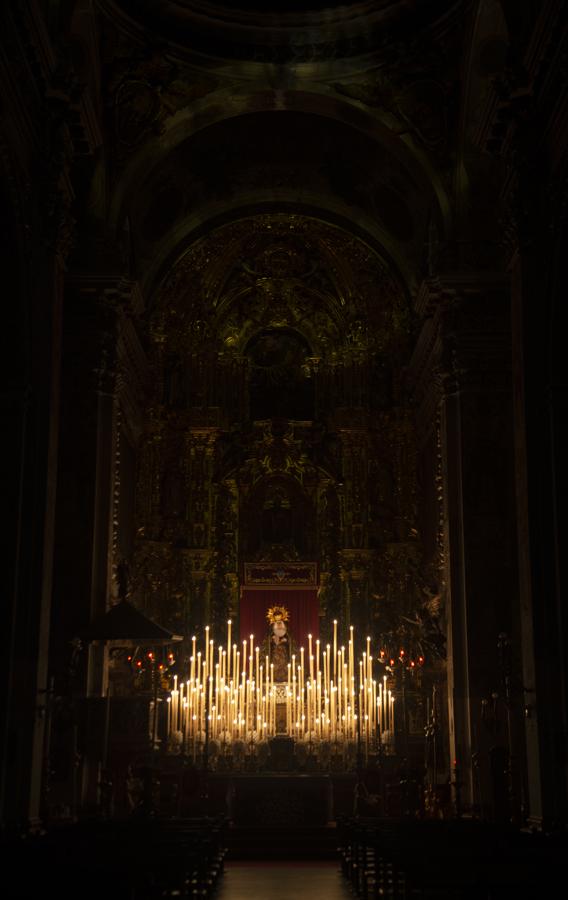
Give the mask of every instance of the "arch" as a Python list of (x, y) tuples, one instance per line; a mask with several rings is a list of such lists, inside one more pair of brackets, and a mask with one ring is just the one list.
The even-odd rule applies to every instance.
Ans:
[(147, 141), (126, 166), (111, 199), (109, 215), (110, 223), (117, 228), (126, 212), (129, 200), (152, 171), (165, 164), (170, 154), (192, 137), (210, 126), (235, 119), (247, 114), (284, 111), (303, 112), (322, 119), (330, 119), (370, 139), (404, 165), (414, 180), (425, 190), (433, 193), (442, 232), (446, 233), (450, 225), (450, 201), (441, 177), (436, 171), (426, 153), (419, 148), (409, 133), (397, 134), (392, 118), (381, 110), (367, 106), (360, 101), (337, 94), (330, 85), (297, 84), (294, 90), (266, 90), (265, 85), (248, 83), (239, 90), (233, 86), (212, 91), (165, 121), (163, 133)]
[(408, 257), (401, 248), (396, 245), (377, 221), (360, 215), (355, 223), (350, 217), (348, 207), (330, 202), (330, 198), (325, 196), (303, 197), (301, 202), (293, 203), (286, 195), (279, 197), (272, 192), (258, 190), (246, 197), (246, 204), (239, 200), (217, 204), (209, 203), (210, 217), (204, 218), (193, 217), (185, 219), (176, 230), (154, 248), (154, 257), (140, 278), (146, 297), (152, 297), (162, 280), (193, 244), (222, 225), (238, 221), (253, 214), (290, 213), (312, 217), (342, 229), (365, 242), (386, 261), (404, 285), (409, 296), (413, 293), (419, 275), (409, 266)]
[[(281, 211), (276, 213), (258, 213), (223, 223), (192, 243), (167, 269), (156, 291), (156, 301), (150, 310), (157, 328), (172, 334), (171, 350), (178, 353), (202, 352), (205, 337), (211, 349), (242, 355), (251, 336), (263, 328), (294, 328), (300, 331), (317, 356), (327, 356), (332, 347), (373, 352), (393, 352), (408, 332), (411, 312), (409, 294), (400, 275), (376, 248), (348, 231), (321, 219)], [(263, 256), (267, 241), (281, 243), (290, 260), (289, 271), (277, 272)]]

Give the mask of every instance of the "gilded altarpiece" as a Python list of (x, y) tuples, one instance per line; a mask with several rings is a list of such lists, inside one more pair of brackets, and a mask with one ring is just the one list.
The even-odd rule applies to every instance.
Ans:
[(222, 226), (190, 246), (160, 285), (148, 324), (153, 383), (140, 455), (137, 494), (138, 528), (132, 579), (134, 600), (150, 615), (187, 638), (211, 624), (212, 634), (222, 636), (227, 618), (237, 619), (245, 563), (310, 562), (318, 565), (321, 638), (329, 639), (334, 618), (344, 630), (352, 623), (360, 636), (370, 633), (393, 646), (403, 638), (420, 646), (427, 632), (440, 634), (440, 619), (442, 580), (434, 559), (425, 564), (418, 519), (417, 454), (413, 414), (404, 389), (404, 365), (411, 344), (412, 320), (408, 299), (388, 264), (367, 244), (338, 228), (306, 216), (258, 215)]

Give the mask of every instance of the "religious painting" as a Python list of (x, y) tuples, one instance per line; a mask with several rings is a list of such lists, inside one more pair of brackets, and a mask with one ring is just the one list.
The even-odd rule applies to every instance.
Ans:
[(251, 417), (254, 421), (277, 417), (296, 420), (314, 420), (314, 391), (313, 382), (309, 376), (306, 361), (312, 354), (306, 340), (296, 331), (285, 328), (268, 328), (261, 331), (252, 338), (245, 350), (251, 364), (250, 399)]

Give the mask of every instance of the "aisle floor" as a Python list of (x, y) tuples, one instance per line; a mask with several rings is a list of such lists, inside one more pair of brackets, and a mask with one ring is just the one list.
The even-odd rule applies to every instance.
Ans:
[(342, 876), (338, 862), (310, 862), (292, 861), (287, 863), (277, 862), (264, 863), (260, 862), (229, 862), (225, 864), (225, 870), (216, 900), (303, 900), (321, 900), (353, 900), (353, 896)]

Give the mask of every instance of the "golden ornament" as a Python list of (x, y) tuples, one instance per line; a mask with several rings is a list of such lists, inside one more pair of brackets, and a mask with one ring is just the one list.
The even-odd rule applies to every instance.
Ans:
[(267, 621), (271, 624), (278, 622), (285, 622), (289, 620), (289, 612), (286, 607), (277, 605), (269, 608), (266, 615)]

